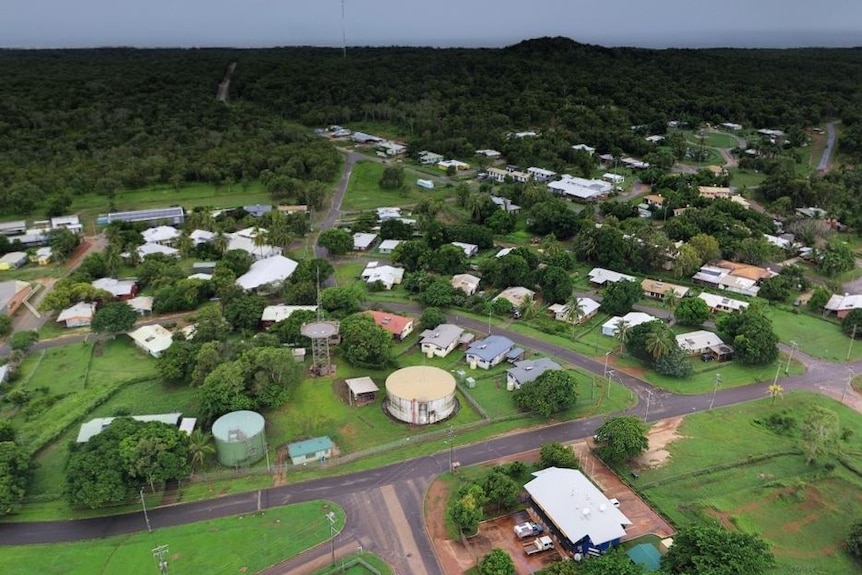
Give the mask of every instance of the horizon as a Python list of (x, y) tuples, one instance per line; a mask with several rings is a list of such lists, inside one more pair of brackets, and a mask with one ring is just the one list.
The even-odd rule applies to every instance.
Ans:
[(277, 0), (253, 0), (241, 6), (227, 0), (150, 0), (146, 4), (100, 0), (80, 0), (74, 4), (61, 0), (29, 0), (25, 3), (10, 0), (0, 10), (0, 47), (7, 49), (85, 49), (126, 47), (143, 48), (206, 48), (347, 47), (501, 48), (527, 39), (562, 36), (589, 45), (657, 49), (736, 48), (853, 48), (862, 46), (862, 30), (852, 28), (846, 23), (862, 21), (862, 4), (854, 0), (823, 0), (814, 14), (807, 5), (792, 5), (783, 0), (725, 0), (717, 9), (691, 6), (690, 0), (655, 0), (647, 4), (639, 0), (606, 0), (601, 6), (564, 0), (474, 0), (454, 6), (454, 0), (446, 0), (427, 8), (396, 0), (323, 0), (284, 3)]

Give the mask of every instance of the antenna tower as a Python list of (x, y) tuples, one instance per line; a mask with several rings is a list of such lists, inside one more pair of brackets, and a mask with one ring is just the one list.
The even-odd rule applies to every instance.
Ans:
[(341, 0), (341, 20), (342, 38), (342, 42), (343, 58), (346, 59), (346, 41), (345, 18), (345, 1)]

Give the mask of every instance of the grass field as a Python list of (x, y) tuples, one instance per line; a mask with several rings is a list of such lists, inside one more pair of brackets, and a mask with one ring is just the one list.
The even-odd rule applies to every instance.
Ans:
[[(784, 377), (784, 369), (787, 364), (787, 356), (781, 355), (778, 361), (762, 366), (754, 366), (744, 365), (734, 361), (719, 363), (701, 361), (695, 357), (691, 360), (695, 371), (693, 375), (684, 379), (680, 379), (661, 375), (653, 370), (649, 370), (643, 375), (644, 379), (661, 388), (683, 395), (694, 395), (712, 392), (715, 382), (715, 376), (720, 374), (720, 388), (725, 389), (742, 386), (765, 381), (770, 381), (775, 377), (776, 371), (780, 371), (780, 377)], [(793, 375), (804, 373), (804, 366), (794, 359), (790, 364), (788, 374)]]
[(387, 166), (381, 163), (361, 161), (354, 165), (342, 205), (342, 211), (356, 211), (367, 210), (387, 206), (403, 206), (416, 204), (425, 197), (435, 198), (441, 196), (442, 192), (438, 189), (431, 191), (422, 191), (415, 185), (416, 175), (411, 169), (405, 169), (405, 191), (384, 190), (380, 188), (379, 182)]
[[(792, 393), (773, 405), (767, 400), (687, 416), (678, 432), (683, 437), (669, 445), (670, 459), (660, 468), (642, 470), (638, 483), (649, 501), (679, 526), (698, 524), (717, 525), (761, 534), (772, 547), (779, 562), (773, 574), (815, 573), (825, 575), (840, 575), (858, 571), (841, 547), (851, 520), (862, 506), (862, 478), (840, 464), (832, 468), (806, 465), (802, 456), (795, 452), (798, 445), (798, 429), (808, 409), (818, 404), (836, 412), (843, 428), (856, 437), (862, 432), (862, 417), (850, 409), (822, 396), (808, 393)], [(778, 412), (795, 419), (797, 432), (782, 436), (756, 421)], [(841, 442), (845, 459), (856, 468), (862, 463), (862, 455), (852, 442)]]
[(747, 170), (737, 169), (731, 170), (731, 185), (737, 188), (749, 188), (758, 186), (766, 179), (766, 175)]
[[(839, 325), (828, 320), (819, 318), (802, 312), (798, 314), (775, 308), (768, 307), (764, 310), (773, 323), (773, 329), (783, 343), (790, 345), (794, 340), (798, 345), (800, 350), (811, 356), (834, 361), (844, 361), (850, 348), (851, 339), (843, 334)], [(862, 345), (854, 345), (850, 357), (852, 361), (862, 359)]]
[(343, 558), (337, 558), (337, 565), (328, 567), (315, 572), (313, 575), (372, 575), (375, 573), (361, 563), (365, 562), (382, 575), (392, 575), (392, 571), (388, 565), (379, 557), (371, 553), (363, 552), (353, 554)]
[(153, 556), (153, 548), (168, 544), (168, 559), (170, 574), (177, 575), (255, 573), (281, 561), (294, 556), (329, 539), (332, 527), (324, 514), (330, 510), (336, 514), (335, 527), (340, 531), (345, 523), (345, 512), (333, 502), (312, 501), (276, 508), (262, 512), (190, 524), (180, 527), (158, 528), (152, 533), (141, 533), (78, 543), (66, 544), (0, 547), (0, 557), (5, 575), (30, 575), (37, 573), (44, 575), (81, 575), (99, 573), (104, 575), (159, 572)]

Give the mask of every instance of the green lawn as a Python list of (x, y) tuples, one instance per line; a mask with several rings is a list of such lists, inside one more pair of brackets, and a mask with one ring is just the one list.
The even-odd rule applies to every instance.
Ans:
[(422, 191), (415, 186), (416, 174), (411, 170), (405, 168), (405, 192), (380, 189), (379, 182), (387, 166), (381, 163), (361, 161), (354, 165), (342, 205), (342, 211), (356, 211), (367, 210), (387, 206), (403, 206), (416, 204), (423, 198), (427, 197), (432, 198), (441, 197), (442, 192), (438, 189), (431, 191)]
[(758, 186), (766, 179), (766, 175), (759, 173), (755, 173), (751, 170), (735, 169), (731, 171), (731, 185), (737, 188), (741, 188), (745, 187), (749, 188)]
[[(721, 132), (706, 132), (704, 135), (704, 142), (706, 146), (716, 148), (736, 148), (738, 145), (737, 140), (729, 134)], [(700, 142), (699, 137), (694, 136), (696, 144)]]
[[(644, 379), (656, 386), (678, 394), (689, 395), (694, 395), (706, 393), (713, 391), (716, 375), (720, 375), (720, 388), (725, 389), (743, 386), (766, 381), (772, 381), (777, 371), (781, 372), (779, 377), (783, 377), (788, 358), (782, 354), (777, 362), (761, 366), (747, 366), (734, 361), (718, 363), (700, 361), (697, 357), (691, 359), (695, 372), (692, 376), (682, 379), (661, 375), (653, 370), (647, 370), (643, 375)], [(790, 364), (788, 374), (793, 375), (804, 373), (804, 366), (794, 359)]]
[(381, 575), (392, 575), (392, 571), (386, 562), (374, 554), (363, 551), (343, 558), (337, 558), (337, 565), (324, 568), (314, 573), (313, 575), (372, 575), (375, 573), (362, 564), (364, 563), (369, 565)]
[[(798, 314), (773, 307), (766, 307), (765, 312), (772, 321), (774, 330), (782, 342), (790, 345), (794, 340), (798, 345), (800, 350), (811, 356), (834, 361), (844, 361), (850, 348), (851, 339), (842, 333), (840, 326), (834, 322), (802, 312)], [(857, 360), (862, 359), (862, 345), (853, 345), (851, 360)]]
[[(679, 526), (719, 523), (727, 528), (762, 534), (779, 560), (773, 574), (808, 573), (844, 575), (858, 570), (841, 548), (850, 520), (862, 505), (862, 478), (840, 465), (830, 470), (826, 467), (806, 465), (802, 456), (795, 452), (798, 445), (798, 430), (808, 409), (817, 404), (838, 413), (842, 427), (856, 437), (862, 432), (862, 416), (830, 399), (812, 393), (792, 393), (772, 405), (766, 400), (706, 412), (686, 417), (678, 432), (681, 437), (667, 447), (672, 456), (665, 465), (655, 469), (643, 469), (637, 482), (649, 502)], [(782, 435), (757, 422), (775, 413), (780, 413), (796, 421), (796, 431)], [(858, 467), (862, 462), (862, 455), (853, 444), (841, 441), (842, 449), (849, 464)]]
[(327, 541), (331, 533), (331, 524), (324, 514), (330, 510), (336, 514), (335, 528), (341, 530), (345, 523), (345, 512), (334, 503), (319, 500), (276, 508), (262, 512), (190, 524), (180, 527), (158, 528), (152, 533), (143, 533), (69, 544), (0, 547), (0, 557), (7, 575), (57, 574), (70, 575), (99, 573), (103, 575), (158, 572), (152, 551), (160, 545), (168, 545), (169, 572), (174, 575), (256, 573), (268, 567)]

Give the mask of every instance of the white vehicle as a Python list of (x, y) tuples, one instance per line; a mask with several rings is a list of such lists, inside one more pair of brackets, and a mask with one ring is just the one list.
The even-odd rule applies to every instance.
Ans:
[(530, 555), (552, 549), (554, 548), (553, 540), (548, 536), (541, 536), (543, 537), (538, 537), (529, 543), (525, 543), (523, 547), (527, 555)]

